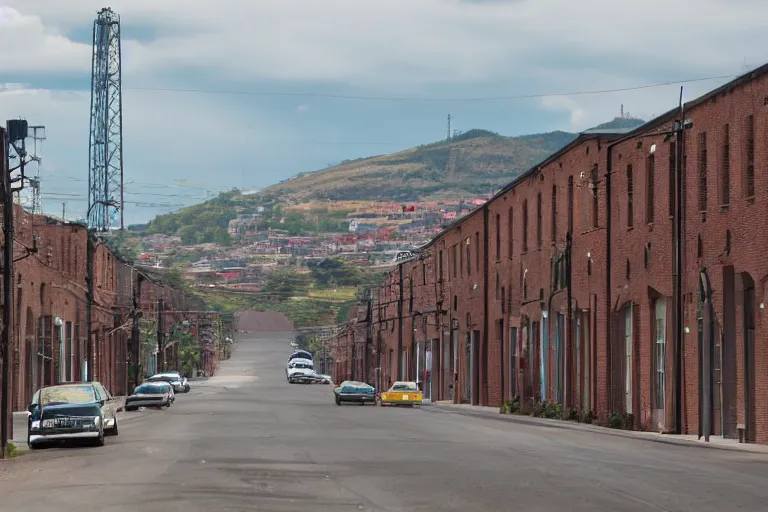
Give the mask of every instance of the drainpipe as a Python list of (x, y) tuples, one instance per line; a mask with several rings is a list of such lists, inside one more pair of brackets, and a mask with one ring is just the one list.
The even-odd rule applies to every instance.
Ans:
[(86, 246), (86, 269), (87, 273), (86, 278), (87, 289), (86, 298), (86, 375), (84, 380), (89, 382), (93, 380), (92, 359), (93, 348), (92, 345), (92, 316), (94, 268), (93, 253), (94, 252), (93, 235), (91, 229), (87, 229), (86, 234), (87, 241)]
[(403, 265), (401, 262), (398, 266), (399, 278), (399, 291), (397, 307), (398, 325), (398, 351), (396, 357), (396, 380), (400, 380), (405, 377), (401, 375), (402, 365), (403, 337), (403, 285), (404, 281), (403, 272)]
[(569, 231), (566, 235), (566, 260), (565, 264), (566, 268), (567, 306), (567, 325), (566, 330), (565, 349), (563, 356), (567, 356), (565, 364), (566, 376), (564, 383), (566, 390), (564, 397), (567, 407), (571, 407), (575, 402), (575, 398), (573, 394), (575, 386), (571, 385), (573, 377), (573, 333), (572, 280), (571, 251), (572, 253), (572, 235)]
[(682, 269), (683, 265), (682, 248), (683, 226), (683, 174), (684, 132), (686, 128), (685, 109), (682, 100), (682, 87), (680, 97), (680, 124), (675, 126), (676, 138), (676, 187), (674, 237), (675, 266), (674, 287), (675, 343), (675, 421), (674, 434), (682, 434), (682, 376), (683, 372), (682, 343), (684, 334), (683, 329), (683, 312)]
[(488, 208), (487, 203), (483, 205), (483, 242), (484, 248), (483, 269), (484, 325), (484, 338), (482, 341), (484, 344), (484, 350), (480, 352), (485, 356), (483, 361), (483, 384), (478, 397), (481, 404), (488, 405), (488, 378), (489, 374), (488, 365), (488, 356), (489, 330), (488, 326), (489, 322), (489, 301), (488, 297), (489, 289), (488, 285), (489, 273), (489, 258), (488, 254), (489, 244)]
[[(606, 347), (607, 373), (605, 377), (606, 385), (608, 410), (612, 409), (613, 386), (612, 355), (612, 344), (613, 340), (612, 325), (612, 293), (611, 276), (612, 248), (611, 244), (612, 238), (612, 198), (611, 179), (613, 171), (612, 168), (612, 156), (613, 148), (620, 141), (615, 141), (607, 146), (607, 158), (605, 179), (606, 193), (606, 209), (607, 213), (606, 226), (606, 265), (605, 270), (606, 274), (606, 328), (607, 340)], [(592, 406), (597, 410), (599, 406), (597, 403)]]

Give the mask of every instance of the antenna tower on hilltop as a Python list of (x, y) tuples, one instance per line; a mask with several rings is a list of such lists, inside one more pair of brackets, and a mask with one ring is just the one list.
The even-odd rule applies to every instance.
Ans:
[(89, 227), (97, 231), (106, 231), (118, 223), (121, 230), (124, 226), (122, 112), (121, 77), (121, 32), (119, 15), (109, 8), (103, 8), (98, 14), (93, 26), (93, 38), (90, 135), (89, 146), (89, 183), (87, 221)]

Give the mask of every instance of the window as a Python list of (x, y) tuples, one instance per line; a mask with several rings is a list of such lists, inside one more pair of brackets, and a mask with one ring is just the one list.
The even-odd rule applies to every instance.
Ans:
[(633, 168), (631, 164), (627, 166), (626, 172), (627, 176), (627, 227), (633, 227), (634, 210), (633, 203), (634, 186), (633, 175)]
[(522, 243), (523, 247), (522, 249), (524, 253), (528, 251), (528, 202), (526, 198), (523, 203), (523, 239)]
[(592, 206), (592, 227), (597, 229), (598, 225), (598, 210), (599, 206), (598, 197), (598, 169), (596, 165), (591, 169), (591, 184)]
[(505, 287), (501, 287), (501, 307), (502, 313), (506, 313), (506, 291)]
[(573, 234), (574, 208), (574, 181), (573, 176), (569, 176), (568, 179), (567, 202), (568, 213), (567, 211), (568, 218), (568, 226), (567, 228), (569, 233)]
[(443, 256), (443, 252), (441, 249), (439, 252), (439, 276), (438, 278), (440, 282), (442, 282), (444, 277), (444, 269)]
[(654, 194), (655, 172), (655, 155), (652, 154), (647, 157), (647, 170), (646, 183), (647, 187), (646, 220), (649, 224), (654, 222), (654, 217), (655, 199)]
[(413, 291), (414, 286), (413, 279), (409, 277), (409, 312), (413, 312), (414, 298), (414, 289)]
[(500, 235), (501, 231), (500, 226), (501, 228), (500, 221), (500, 215), (496, 213), (495, 217), (496, 245), (496, 260), (499, 261), (501, 260), (501, 240)]
[(676, 150), (676, 143), (672, 142), (669, 145), (669, 171), (668, 182), (669, 204), (669, 216), (672, 217), (675, 215), (676, 193), (676, 157), (677, 159)]
[(460, 275), (463, 276), (464, 274), (464, 253), (461, 246), (463, 242), (459, 242), (457, 245), (457, 251), (459, 254), (459, 261)]
[(498, 274), (497, 273), (496, 278), (495, 293), (497, 302), (499, 299), (500, 301), (500, 295), (501, 291), (500, 284), (500, 278)]
[(745, 190), (744, 192), (746, 197), (752, 197), (755, 195), (754, 170), (754, 156), (755, 152), (754, 147), (754, 115), (749, 115), (746, 120), (745, 135), (746, 168), (745, 169)]
[(479, 256), (480, 250), (480, 245), (479, 232), (476, 232), (475, 235), (475, 261), (476, 265), (475, 266), (478, 273), (480, 272), (480, 260)]
[(557, 240), (557, 186), (553, 184), (552, 188), (551, 209), (551, 239), (553, 243)]
[(468, 276), (471, 276), (471, 267), (472, 269), (471, 260), (471, 247), (470, 242), (471, 238), (467, 237), (465, 241), (466, 249), (466, 260), (467, 272)]
[(457, 277), (457, 247), (458, 246), (454, 245), (451, 250), (452, 250), (452, 261), (453, 277)]
[(701, 235), (702, 234), (699, 234), (697, 240), (697, 256), (700, 260), (703, 256), (703, 241)]
[(540, 192), (537, 195), (537, 248), (541, 250), (542, 244), (542, 196)]
[(508, 210), (508, 256), (510, 259), (513, 255), (513, 251), (514, 247), (513, 242), (513, 209), (511, 206)]
[(706, 131), (699, 134), (698, 146), (699, 160), (699, 175), (698, 184), (699, 188), (698, 193), (698, 207), (700, 212), (705, 212), (707, 208), (707, 146)]
[(721, 194), (720, 201), (721, 205), (730, 205), (730, 133), (729, 124), (724, 125), (722, 153), (720, 193)]

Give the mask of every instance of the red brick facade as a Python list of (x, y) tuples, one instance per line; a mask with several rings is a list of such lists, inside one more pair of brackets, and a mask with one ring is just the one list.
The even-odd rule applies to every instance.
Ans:
[[(419, 381), (430, 399), (496, 406), (518, 395), (526, 408), (538, 400), (554, 400), (566, 407), (593, 411), (600, 422), (613, 413), (624, 413), (637, 429), (737, 437), (742, 430), (748, 442), (768, 443), (768, 319), (765, 308), (768, 297), (768, 141), (768, 65), (685, 105), (685, 118), (693, 123), (684, 130), (682, 225), (682, 337), (675, 331), (675, 121), (681, 117), (676, 109), (628, 133), (588, 132), (504, 188), (487, 203), (447, 228), (408, 261), (398, 265), (372, 295), (370, 317), (365, 304), (335, 345), (336, 379), (350, 378), (351, 344), (355, 345), (356, 377), (382, 388), (398, 378)], [(677, 379), (677, 339), (681, 338), (681, 379)], [(676, 414), (677, 389), (680, 394), (680, 416)]]
[[(87, 295), (87, 232), (84, 226), (60, 222), (26, 213), (17, 207), (15, 211), (15, 258), (10, 358), (11, 367), (9, 397), (12, 410), (24, 410), (33, 393), (42, 385), (82, 379), (87, 353), (86, 299)], [(134, 286), (139, 290), (138, 310), (146, 317), (155, 318), (157, 299), (165, 299), (168, 309), (186, 310), (186, 297), (180, 292), (156, 283), (117, 256), (103, 243), (96, 241), (94, 245), (94, 299), (92, 309), (92, 378), (101, 382), (115, 395), (125, 394), (129, 387), (129, 362), (133, 355), (130, 351)]]

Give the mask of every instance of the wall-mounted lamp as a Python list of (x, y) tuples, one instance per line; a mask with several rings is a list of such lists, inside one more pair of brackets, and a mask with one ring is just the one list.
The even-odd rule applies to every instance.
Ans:
[(61, 318), (57, 317), (56, 317), (54, 321), (54, 323), (56, 327), (60, 327), (63, 325), (63, 321)]
[(588, 251), (587, 254), (587, 258), (591, 258), (591, 252)]
[(684, 329), (685, 334), (690, 334), (690, 328), (686, 326)]
[(656, 150), (656, 144), (652, 144), (650, 147), (650, 154), (654, 154)]
[(763, 310), (765, 309), (765, 303), (760, 303), (759, 306), (760, 309)]

